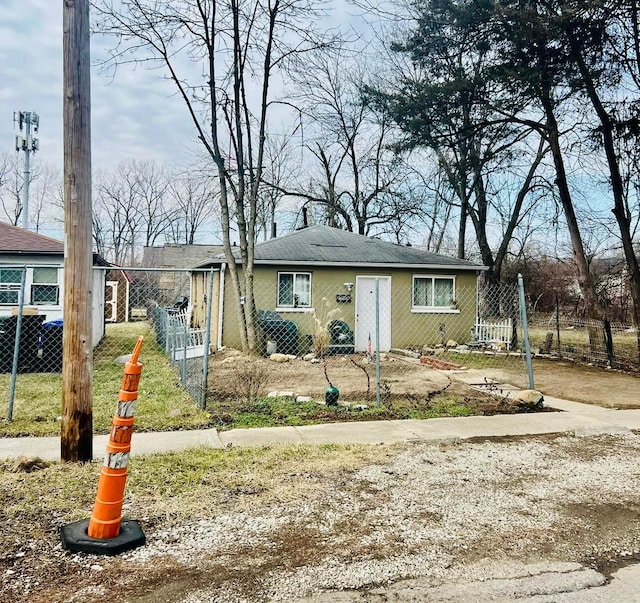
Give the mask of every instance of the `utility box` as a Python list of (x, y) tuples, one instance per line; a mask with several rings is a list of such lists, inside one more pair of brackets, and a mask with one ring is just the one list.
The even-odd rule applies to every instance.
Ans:
[(260, 310), (258, 313), (258, 324), (262, 333), (263, 347), (266, 353), (268, 341), (275, 342), (279, 353), (298, 355), (299, 349), (299, 331), (298, 326), (294, 321), (284, 320), (276, 312), (267, 310)]

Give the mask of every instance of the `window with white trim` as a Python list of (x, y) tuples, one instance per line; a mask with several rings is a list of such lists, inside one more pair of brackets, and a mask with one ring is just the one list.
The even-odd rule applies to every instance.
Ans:
[(412, 309), (428, 311), (430, 310), (434, 311), (455, 308), (455, 277), (451, 276), (419, 275), (414, 275), (412, 287)]
[(38, 305), (50, 304), (57, 305), (59, 301), (58, 268), (53, 267), (33, 267), (33, 280), (31, 288), (31, 304)]
[(311, 308), (311, 273), (279, 272), (278, 275), (277, 298), (277, 307), (282, 308)]
[(21, 282), (22, 270), (18, 269), (4, 268), (0, 270), (0, 304), (8, 304), (15, 305), (19, 303), (19, 294), (21, 286)]

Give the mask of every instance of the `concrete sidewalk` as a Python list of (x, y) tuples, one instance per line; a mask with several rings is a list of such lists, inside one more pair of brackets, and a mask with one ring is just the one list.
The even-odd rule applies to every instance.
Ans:
[[(533, 435), (570, 432), (579, 435), (593, 435), (607, 433), (628, 433), (632, 430), (640, 430), (640, 410), (614, 410), (545, 396), (546, 406), (562, 411), (530, 414), (462, 417), (419, 420), (400, 420), (338, 423), (306, 426), (241, 429), (219, 432), (215, 429), (184, 431), (135, 433), (132, 442), (132, 455), (142, 455), (181, 450), (199, 446), (222, 448), (229, 446), (247, 447), (280, 444), (310, 444), (343, 443), (370, 444)], [(0, 459), (9, 459), (24, 456), (36, 456), (46, 460), (58, 460), (60, 456), (60, 437), (55, 437), (27, 438), (0, 438)], [(93, 448), (95, 458), (104, 456), (108, 435), (94, 436)]]

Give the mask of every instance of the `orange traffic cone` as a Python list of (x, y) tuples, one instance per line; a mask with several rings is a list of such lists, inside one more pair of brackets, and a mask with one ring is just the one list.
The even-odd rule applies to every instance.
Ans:
[(139, 382), (143, 366), (138, 360), (144, 338), (140, 336), (134, 348), (131, 358), (125, 365), (123, 380), (119, 395), (117, 410), (112, 422), (112, 427), (100, 476), (94, 508), (90, 519), (65, 526), (60, 530), (64, 547), (70, 550), (113, 555), (144, 544), (145, 537), (138, 523), (134, 521), (122, 521), (122, 510), (132, 434), (134, 426), (134, 410), (137, 399)]

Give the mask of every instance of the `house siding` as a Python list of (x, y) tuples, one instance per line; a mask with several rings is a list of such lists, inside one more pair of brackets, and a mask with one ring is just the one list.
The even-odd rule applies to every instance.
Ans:
[[(190, 293), (192, 306), (192, 327), (198, 329), (204, 329), (206, 324), (207, 314), (207, 309), (208, 285), (211, 272), (193, 272), (191, 282), (191, 289)], [(213, 273), (213, 288), (212, 299), (210, 341), (216, 347), (223, 345), (218, 340), (220, 301), (220, 272), (217, 271)]]
[[(58, 267), (59, 304), (44, 304), (32, 305), (29, 294), (25, 299), (25, 306), (36, 308), (39, 314), (44, 315), (46, 322), (63, 318), (64, 298), (64, 270), (63, 266), (64, 258), (60, 256), (42, 256), (26, 254), (1, 254), (0, 259), (0, 266), (4, 267), (21, 266), (27, 266), (26, 289), (29, 293), (33, 279), (33, 267), (42, 266)], [(105, 334), (104, 319), (104, 293), (105, 283), (104, 270), (94, 269), (92, 278), (93, 292), (92, 323), (93, 335), (92, 339), (94, 348)], [(16, 306), (12, 305), (1, 305), (0, 310), (0, 316), (10, 315)]]
[[(277, 301), (277, 273), (283, 271), (308, 272), (312, 274), (312, 291), (311, 304), (315, 312), (277, 310), (283, 319), (295, 322), (299, 326), (300, 340), (300, 353), (304, 353), (308, 347), (309, 337), (315, 331), (315, 315), (325, 323), (328, 314), (337, 307), (338, 311), (334, 318), (346, 322), (353, 331), (355, 327), (356, 289), (356, 276), (391, 276), (391, 347), (418, 347), (440, 343), (439, 328), (444, 325), (445, 340), (454, 339), (461, 342), (466, 342), (475, 323), (477, 278), (475, 271), (458, 271), (448, 268), (440, 270), (411, 268), (388, 270), (372, 268), (326, 268), (314, 266), (254, 266), (254, 291), (257, 310), (275, 310)], [(456, 277), (456, 295), (459, 309), (459, 313), (412, 313), (412, 277), (416, 274), (440, 274)], [(238, 323), (238, 308), (230, 278), (227, 278), (224, 295), (224, 308), (222, 342), (225, 347), (241, 348)], [(343, 284), (348, 282), (354, 283), (350, 303), (336, 303), (336, 295), (349, 293)], [(193, 275), (195, 284), (199, 275)]]

